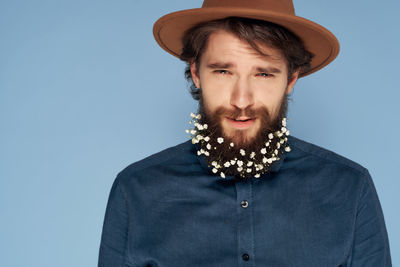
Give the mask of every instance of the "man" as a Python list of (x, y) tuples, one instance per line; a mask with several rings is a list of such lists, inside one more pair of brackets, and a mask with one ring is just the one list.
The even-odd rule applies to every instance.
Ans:
[(365, 168), (332, 152), (290, 136), (286, 119), (288, 93), (292, 91), (298, 78), (313, 73), (330, 63), (340, 50), (336, 38), (322, 26), (294, 15), (293, 3), (289, 0), (263, 0), (253, 1), (231, 0), (205, 0), (202, 8), (171, 13), (158, 20), (154, 27), (155, 38), (165, 50), (187, 62), (186, 76), (192, 84), (192, 96), (199, 101), (199, 114), (192, 114), (191, 140), (153, 155), (129, 166), (118, 175), (112, 187), (106, 212), (100, 249), (99, 266), (372, 266), (391, 266), (388, 240), (382, 212), (371, 177)]

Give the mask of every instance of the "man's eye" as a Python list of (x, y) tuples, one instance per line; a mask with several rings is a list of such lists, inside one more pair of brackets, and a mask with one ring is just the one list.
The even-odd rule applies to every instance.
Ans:
[(257, 75), (264, 77), (270, 77), (274, 75), (267, 73), (266, 73), (260, 73)]
[(218, 70), (214, 71), (220, 74), (228, 74), (228, 71), (226, 70)]

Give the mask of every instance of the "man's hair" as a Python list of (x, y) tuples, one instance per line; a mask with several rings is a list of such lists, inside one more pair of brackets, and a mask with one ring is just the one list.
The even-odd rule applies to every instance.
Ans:
[(211, 21), (199, 24), (191, 28), (185, 32), (182, 41), (183, 47), (180, 59), (187, 63), (185, 70), (185, 77), (190, 84), (190, 92), (194, 100), (200, 100), (201, 90), (194, 85), (190, 69), (190, 64), (195, 62), (198, 71), (201, 57), (206, 47), (210, 35), (217, 30), (223, 30), (233, 34), (240, 39), (245, 41), (254, 49), (263, 56), (267, 56), (260, 48), (256, 42), (260, 43), (269, 47), (277, 49), (282, 53), (286, 60), (288, 68), (288, 82), (292, 79), (292, 75), (298, 70), (302, 73), (310, 69), (310, 64), (313, 54), (306, 50), (300, 38), (282, 26), (270, 22), (246, 18), (234, 17), (227, 18)]

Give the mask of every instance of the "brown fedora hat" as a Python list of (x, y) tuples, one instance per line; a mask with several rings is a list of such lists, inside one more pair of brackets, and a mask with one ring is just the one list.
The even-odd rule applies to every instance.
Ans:
[(182, 46), (181, 40), (185, 31), (200, 23), (232, 16), (256, 19), (272, 22), (288, 29), (301, 38), (307, 50), (315, 55), (312, 61), (310, 70), (299, 75), (302, 77), (317, 71), (327, 65), (336, 58), (339, 52), (339, 43), (335, 36), (328, 30), (320, 25), (304, 18), (296, 16), (292, 0), (204, 0), (202, 7), (174, 12), (166, 15), (156, 21), (153, 28), (153, 34), (158, 44), (169, 53), (177, 57), (181, 54)]

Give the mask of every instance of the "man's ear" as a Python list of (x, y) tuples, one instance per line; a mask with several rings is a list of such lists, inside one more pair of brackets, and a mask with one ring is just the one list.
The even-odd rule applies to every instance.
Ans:
[(190, 64), (190, 68), (191, 74), (192, 79), (196, 87), (196, 88), (200, 88), (200, 79), (198, 73), (198, 71), (196, 67), (196, 63), (194, 62)]
[(290, 94), (292, 91), (297, 81), (299, 75), (300, 69), (297, 70), (297, 71), (293, 73), (291, 78), (289, 82), (286, 90), (286, 94)]

